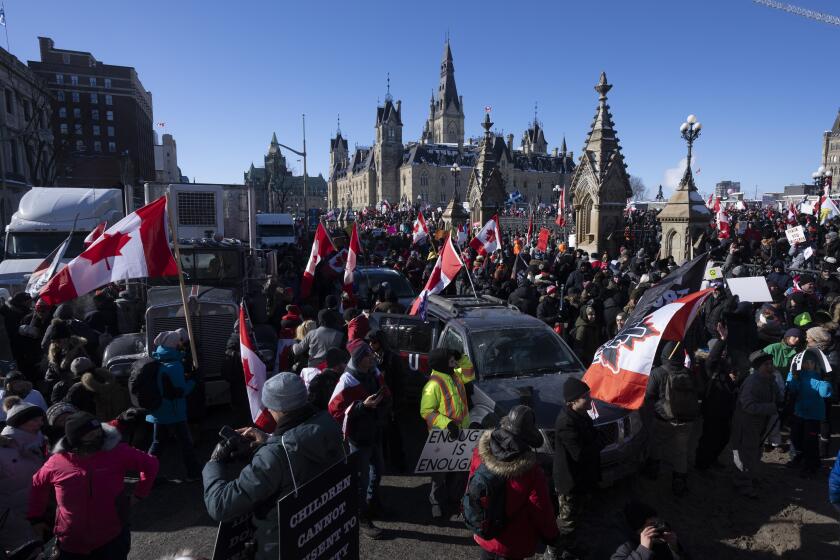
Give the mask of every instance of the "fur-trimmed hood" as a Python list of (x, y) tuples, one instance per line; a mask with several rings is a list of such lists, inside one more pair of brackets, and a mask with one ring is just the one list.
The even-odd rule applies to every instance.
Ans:
[(487, 430), (481, 435), (478, 445), (478, 452), (481, 459), (491, 473), (506, 479), (513, 479), (523, 475), (536, 465), (537, 460), (536, 455), (533, 451), (529, 450), (522, 455), (510, 461), (501, 461), (494, 456), (491, 449), (491, 431)]
[(59, 369), (69, 371), (73, 359), (85, 355), (85, 347), (88, 341), (85, 338), (73, 335), (69, 338), (70, 344), (62, 356), (62, 350), (61, 346), (58, 342), (54, 341), (50, 343), (48, 354), (48, 359), (50, 364)]
[(113, 382), (113, 377), (109, 370), (102, 368), (95, 368), (94, 370), (83, 374), (81, 378), (81, 382), (84, 387), (91, 392), (98, 393), (109, 388), (108, 386)]
[[(101, 425), (105, 436), (103, 446), (100, 451), (109, 451), (113, 449), (121, 442), (122, 436), (118, 429), (104, 422)], [(63, 453), (73, 453), (67, 446), (66, 437), (61, 437), (51, 452), (54, 454)]]

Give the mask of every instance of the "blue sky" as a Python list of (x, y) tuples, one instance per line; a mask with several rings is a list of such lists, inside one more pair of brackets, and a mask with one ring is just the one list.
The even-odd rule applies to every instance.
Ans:
[[(614, 86), (609, 100), (630, 173), (641, 177), (651, 191), (678, 173), (686, 151), (677, 129), (688, 113), (695, 113), (705, 128), (696, 148), (699, 188), (707, 193), (721, 179), (740, 180), (747, 193), (780, 190), (784, 184), (805, 181), (819, 164), (822, 132), (831, 126), (840, 105), (840, 78), (834, 71), (840, 28), (756, 5), (750, 0), (521, 1), (323, 2), (153, 0), (98, 2), (93, 1), (5, 0), (11, 52), (23, 60), (38, 60), (37, 35), (53, 37), (56, 47), (90, 51), (102, 62), (135, 66), (144, 85), (153, 93), (155, 121), (164, 121), (177, 142), (181, 170), (201, 182), (240, 182), (251, 161), (260, 164), (273, 131), (283, 143), (301, 147), (301, 113), (306, 113), (310, 174), (327, 173), (329, 137), (335, 132), (337, 114), (350, 145), (372, 142), (376, 102), (385, 96), (386, 73), (390, 72), (392, 94), (403, 102), (404, 140), (417, 139), (427, 116), (429, 95), (437, 85), (443, 43), (447, 30), (451, 38), (459, 93), (464, 96), (467, 136), (479, 135), (484, 106), (491, 105), (497, 130), (515, 133), (517, 146), (537, 104), (550, 146), (559, 146), (563, 135), (578, 157), (598, 101), (593, 87), (603, 69)], [(796, 0), (800, 6), (840, 15), (840, 5), (829, 0)], [(286, 154), (291, 165), (301, 169), (296, 156)]]

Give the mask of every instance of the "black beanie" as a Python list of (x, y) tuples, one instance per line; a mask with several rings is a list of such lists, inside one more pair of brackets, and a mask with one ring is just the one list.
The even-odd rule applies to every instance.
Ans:
[(590, 388), (586, 383), (579, 379), (574, 377), (569, 377), (565, 382), (563, 386), (563, 393), (564, 401), (567, 403), (578, 399), (591, 390)]
[(96, 429), (101, 428), (101, 423), (92, 415), (86, 412), (78, 412), (71, 415), (67, 420), (65, 424), (65, 435), (68, 446), (72, 449), (78, 447), (84, 435)]
[(444, 348), (436, 348), (429, 353), (429, 364), (432, 370), (434, 370), (451, 375), (453, 373), (453, 369), (449, 365), (449, 360), (452, 354), (451, 350)]

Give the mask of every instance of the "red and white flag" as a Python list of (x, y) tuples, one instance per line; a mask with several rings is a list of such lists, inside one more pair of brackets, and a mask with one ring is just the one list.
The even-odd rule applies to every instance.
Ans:
[(104, 232), (106, 228), (106, 222), (102, 222), (95, 227), (85, 238), (83, 242), (84, 249), (88, 247), (97, 239), (101, 236)]
[(310, 256), (302, 278), (300, 290), (302, 299), (308, 298), (311, 292), (317, 265), (326, 257), (336, 250), (326, 231), (322, 223), (319, 223), (316, 230), (313, 241)]
[(418, 212), (417, 218), (414, 222), (413, 227), (413, 231), (412, 240), (413, 244), (417, 244), (425, 241), (428, 237), (429, 231), (424, 218), (422, 212)]
[(266, 368), (265, 364), (256, 352), (252, 334), (249, 328), (245, 306), (241, 302), (239, 316), (239, 328), (240, 350), (246, 390), (252, 419), (256, 427), (268, 433), (274, 432), (275, 421), (266, 408), (262, 405), (261, 396), (263, 387), (267, 379)]
[(583, 379), (590, 386), (592, 397), (629, 409), (638, 409), (643, 404), (647, 385), (658, 347), (662, 339), (676, 341), (682, 340), (688, 328), (696, 316), (702, 304), (715, 289), (706, 289), (688, 295), (664, 306), (647, 315), (640, 321), (627, 325), (613, 338), (599, 348)]
[(457, 244), (462, 248), (467, 241), (468, 235), (468, 228), (467, 224), (463, 224), (457, 227), (457, 236), (456, 240)]
[(718, 239), (729, 239), (730, 235), (730, 226), (728, 217), (726, 211), (722, 209), (718, 209), (716, 216), (718, 233)]
[(534, 227), (533, 212), (529, 216), (529, 220), (526, 235), (526, 246), (530, 246), (532, 237), (533, 235)]
[(40, 293), (40, 298), (50, 305), (57, 305), (83, 295), (112, 282), (122, 280), (151, 277), (177, 276), (177, 266), (169, 246), (166, 212), (166, 198), (162, 197), (128, 215), (105, 231), (101, 236), (50, 280)]
[(721, 201), (719, 197), (715, 197), (714, 201), (711, 207), (712, 211), (716, 214), (721, 211)]
[(480, 254), (484, 255), (493, 253), (497, 250), (501, 248), (501, 240), (498, 216), (494, 215), (470, 242), (470, 246)]
[(425, 307), (428, 296), (442, 292), (455, 277), (464, 265), (464, 264), (453, 244), (451, 236), (447, 236), (437, 260), (434, 268), (424, 288), (413, 303), (410, 312), (411, 315), (419, 315), (424, 316)]
[(338, 274), (343, 275), (345, 269), (347, 258), (348, 250), (345, 248), (332, 255), (328, 261), (330, 268)]
[(560, 193), (558, 204), (557, 216), (555, 220), (555, 224), (560, 227), (563, 227), (565, 224), (565, 208), (566, 210), (565, 201), (565, 187), (562, 187)]
[(59, 267), (73, 236), (72, 230), (69, 236), (37, 266), (28, 279), (25, 291), (30, 294), (33, 298), (37, 297), (41, 290), (55, 274)]
[(706, 205), (710, 210), (713, 209), (714, 199), (714, 195), (715, 194), (711, 193), (708, 198)]
[(793, 202), (789, 202), (788, 210), (786, 220), (788, 225), (796, 225), (798, 222), (797, 217), (797, 213), (796, 208)]
[(343, 291), (349, 295), (353, 295), (354, 275), (358, 256), (362, 253), (357, 231), (357, 224), (354, 222), (352, 226), (347, 254), (343, 280)]

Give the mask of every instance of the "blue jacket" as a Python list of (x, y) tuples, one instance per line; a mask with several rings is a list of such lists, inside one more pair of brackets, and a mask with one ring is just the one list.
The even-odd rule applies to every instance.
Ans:
[[(195, 384), (193, 380), (186, 381), (183, 364), (184, 353), (175, 349), (159, 346), (151, 356), (159, 362), (158, 387), (163, 398), (161, 406), (147, 415), (146, 420), (151, 423), (166, 424), (171, 424), (187, 421), (186, 397), (194, 388)], [(182, 390), (182, 397), (167, 399), (164, 390), (163, 379), (164, 375), (168, 377), (174, 387)]]
[(830, 382), (821, 380), (818, 372), (804, 369), (800, 372), (798, 379), (794, 379), (792, 373), (788, 374), (786, 384), (792, 396), (796, 399), (794, 412), (797, 417), (808, 420), (823, 420), (825, 416), (825, 409), (824, 398), (832, 397), (832, 387)]
[(840, 453), (838, 455), (829, 477), (829, 501), (833, 504), (840, 504)]

